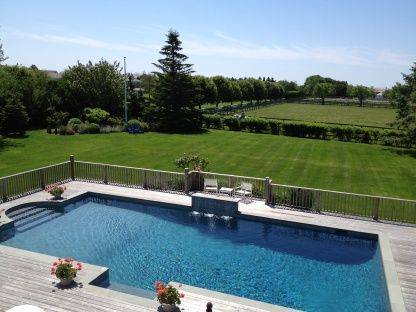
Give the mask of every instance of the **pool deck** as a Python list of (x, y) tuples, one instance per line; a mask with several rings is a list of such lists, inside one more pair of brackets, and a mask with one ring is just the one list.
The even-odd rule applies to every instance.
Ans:
[[(69, 289), (59, 289), (53, 276), (49, 275), (50, 263), (56, 258), (0, 245), (0, 312), (19, 304), (31, 304), (39, 306), (48, 311), (157, 311), (158, 305), (156, 301), (93, 286), (88, 284), (96, 277), (102, 274), (108, 269), (87, 264), (77, 278), (77, 286)], [(386, 277), (391, 298), (393, 311), (416, 311), (416, 227), (398, 225), (317, 214), (268, 207), (261, 200), (239, 204), (239, 211), (245, 218), (263, 218), (274, 219), (280, 222), (296, 222), (311, 226), (328, 227), (360, 232), (373, 233), (379, 235), (382, 244), (383, 264), (387, 266)], [(200, 289), (184, 285), (182, 290), (186, 295), (180, 307), (182, 311), (204, 311), (207, 301), (213, 302), (215, 312), (225, 312), (242, 311), (246, 312), (275, 311), (289, 311), (289, 309), (270, 305)], [(75, 181), (67, 183), (67, 191), (64, 196), (69, 199), (87, 192), (98, 193), (150, 201), (154, 201), (191, 207), (191, 196), (114, 186), (85, 182)], [(5, 209), (26, 203), (50, 200), (50, 195), (45, 192), (39, 192), (0, 204), (0, 209)], [(3, 211), (0, 221), (0, 226), (8, 221)], [(392, 251), (384, 254), (384, 250)]]

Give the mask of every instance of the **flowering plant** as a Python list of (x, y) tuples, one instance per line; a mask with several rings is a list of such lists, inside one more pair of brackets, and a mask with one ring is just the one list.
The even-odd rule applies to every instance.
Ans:
[(78, 261), (74, 267), (74, 263), (73, 265), (74, 260), (71, 258), (63, 259), (59, 258), (57, 261), (53, 262), (51, 269), (51, 275), (55, 275), (57, 278), (62, 279), (67, 279), (74, 278), (76, 277), (76, 273), (82, 269), (82, 264)]
[(66, 191), (66, 187), (62, 185), (57, 185), (56, 184), (48, 186), (45, 190), (49, 193), (55, 197), (59, 197)]
[(163, 283), (159, 281), (155, 282), (155, 286), (157, 294), (158, 301), (162, 304), (180, 304), (181, 302), (180, 298), (184, 298), (184, 294), (179, 292), (176, 288), (170, 285), (167, 285), (167, 286)]

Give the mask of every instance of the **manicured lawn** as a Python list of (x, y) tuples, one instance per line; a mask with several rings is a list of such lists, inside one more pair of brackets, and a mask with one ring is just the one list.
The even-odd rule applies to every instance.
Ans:
[(291, 119), (306, 121), (326, 122), (333, 123), (349, 124), (371, 126), (389, 127), (389, 124), (395, 120), (395, 110), (386, 108), (371, 108), (351, 106), (322, 105), (310, 104), (284, 103), (271, 106), (248, 112), (247, 115), (261, 117)]
[(416, 199), (416, 153), (382, 146), (306, 139), (260, 134), (224, 131), (213, 131), (198, 135), (175, 135), (152, 133), (141, 135), (131, 135), (124, 133), (89, 135), (63, 136), (48, 135), (43, 131), (31, 131), (25, 139), (7, 139), (0, 149), (0, 176), (11, 174), (67, 160), (70, 154), (74, 154), (77, 160), (81, 160), (166, 170), (176, 170), (172, 161), (184, 152), (197, 152), (209, 158), (209, 171), (260, 177), (270, 176), (275, 183), (287, 184), (343, 191)]

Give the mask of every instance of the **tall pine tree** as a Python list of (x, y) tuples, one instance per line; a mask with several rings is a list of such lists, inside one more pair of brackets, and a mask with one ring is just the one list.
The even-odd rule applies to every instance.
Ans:
[(166, 45), (162, 47), (160, 53), (164, 58), (159, 59), (157, 63), (153, 63), (160, 71), (155, 73), (158, 78), (155, 90), (154, 104), (150, 109), (147, 114), (151, 113), (151, 119), (155, 128), (160, 131), (167, 132), (179, 132), (183, 133), (200, 131), (202, 126), (200, 110), (196, 109), (195, 93), (191, 75), (192, 71), (192, 64), (185, 63), (188, 57), (181, 53), (182, 48), (178, 32), (170, 30), (167, 35)]

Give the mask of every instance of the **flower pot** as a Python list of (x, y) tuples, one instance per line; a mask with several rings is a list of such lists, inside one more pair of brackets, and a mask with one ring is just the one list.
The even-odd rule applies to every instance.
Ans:
[(162, 303), (161, 306), (162, 306), (162, 310), (165, 312), (171, 312), (175, 311), (176, 307), (176, 305), (174, 304), (170, 304)]
[(74, 281), (72, 277), (70, 278), (66, 278), (60, 279), (60, 284), (63, 288), (64, 287), (71, 285)]

